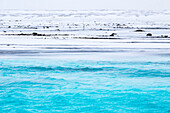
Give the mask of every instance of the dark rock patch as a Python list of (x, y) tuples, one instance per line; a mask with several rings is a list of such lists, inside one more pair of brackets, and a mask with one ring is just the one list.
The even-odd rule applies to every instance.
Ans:
[(145, 32), (145, 31), (141, 29), (137, 29), (137, 30), (134, 31), (136, 32)]
[(147, 33), (146, 36), (152, 36), (152, 34), (151, 33)]
[(164, 38), (168, 38), (168, 35), (165, 35)]
[(117, 33), (113, 33), (109, 36), (115, 36), (116, 34)]
[(33, 36), (37, 36), (39, 34), (35, 32), (32, 33)]

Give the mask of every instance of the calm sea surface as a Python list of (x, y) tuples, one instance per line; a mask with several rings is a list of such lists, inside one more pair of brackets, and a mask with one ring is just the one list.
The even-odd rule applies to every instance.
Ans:
[(0, 59), (0, 113), (28, 113), (41, 112), (45, 113), (60, 112), (68, 113), (75, 112), (94, 113), (101, 112), (107, 113), (114, 112), (122, 112), (120, 113), (129, 112), (144, 112), (149, 113), (158, 112), (163, 113), (170, 112), (170, 78), (169, 80), (170, 72), (170, 61), (165, 61), (159, 60), (155, 61), (131, 60), (115, 60), (113, 59), (109, 61), (89, 60), (74, 60), (42, 59), (31, 59)]

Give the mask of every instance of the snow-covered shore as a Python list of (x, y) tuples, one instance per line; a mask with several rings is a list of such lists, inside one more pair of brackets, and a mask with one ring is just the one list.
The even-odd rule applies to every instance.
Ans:
[[(25, 11), (15, 10), (1, 10), (0, 18), (0, 57), (19, 56), (57, 56), (63, 54), (79, 54), (83, 55), (92, 54), (97, 56), (107, 54), (115, 56), (119, 54), (125, 56), (129, 54), (134, 55), (156, 55), (169, 56), (170, 50), (170, 37), (170, 11), (137, 11), (131, 10), (127, 11), (121, 10), (101, 10), (85, 11), (87, 10), (79, 11), (33, 11), (29, 10)], [(152, 36), (147, 36), (148, 32), (152, 34)], [(141, 30), (140, 32), (136, 31), (137, 30)]]

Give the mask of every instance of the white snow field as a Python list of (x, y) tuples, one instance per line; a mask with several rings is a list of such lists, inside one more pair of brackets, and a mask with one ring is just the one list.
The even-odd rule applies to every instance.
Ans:
[[(67, 54), (75, 56), (80, 53), (82, 57), (88, 55), (93, 55), (96, 57), (85, 57), (90, 58), (101, 57), (107, 55), (114, 57), (115, 56), (154, 55), (169, 56), (170, 50), (170, 42), (169, 38), (170, 34), (170, 11), (165, 10), (161, 11), (153, 11), (131, 10), (67, 10), (48, 10), (44, 11), (34, 10), (0, 10), (0, 57), (15, 57), (19, 56), (32, 57), (42, 56), (49, 57), (57, 57), (63, 55), (65, 58)], [(149, 33), (153, 36), (145, 36)]]

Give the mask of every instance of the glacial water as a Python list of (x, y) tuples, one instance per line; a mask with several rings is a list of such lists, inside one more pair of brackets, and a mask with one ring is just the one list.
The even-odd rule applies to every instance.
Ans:
[(123, 113), (140, 113), (138, 112), (147, 113), (163, 113), (170, 112), (170, 78), (170, 61), (166, 61), (158, 60), (154, 61), (130, 60), (125, 61), (119, 60), (102, 61), (98, 60), (74, 60), (42, 59), (38, 59), (0, 59), (0, 113), (34, 113), (38, 112), (47, 113), (52, 113), (56, 112), (67, 113), (77, 112), (86, 113), (99, 113), (97, 112), (106, 113), (118, 112)]

